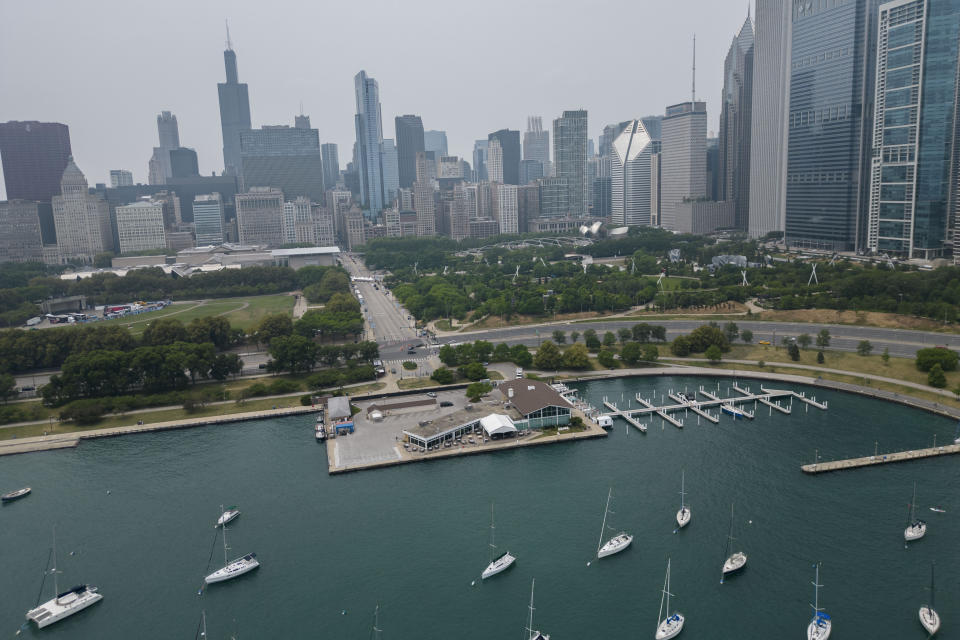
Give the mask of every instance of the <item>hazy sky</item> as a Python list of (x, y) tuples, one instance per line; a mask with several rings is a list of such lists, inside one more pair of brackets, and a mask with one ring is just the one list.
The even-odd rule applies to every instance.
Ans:
[(249, 85), (252, 125), (291, 124), (302, 103), (322, 141), (338, 143), (342, 169), (350, 158), (354, 136), (353, 76), (363, 68), (380, 83), (384, 137), (394, 138), (394, 115), (421, 114), (425, 128), (447, 130), (450, 153), (471, 159), (473, 141), (501, 128), (525, 130), (527, 115), (542, 115), (545, 129), (565, 109), (588, 109), (590, 136), (596, 139), (605, 124), (663, 111), (666, 105), (690, 99), (691, 38), (697, 36), (697, 98), (707, 100), (711, 132), (717, 128), (723, 61), (731, 40), (747, 15), (745, 0), (594, 0), (588, 3), (565, 0), (490, 0), (470, 2), (372, 0), (319, 2), (279, 0), (93, 0), (0, 0), (0, 120), (58, 121), (69, 125), (74, 158), (91, 183), (107, 181), (110, 168), (132, 169), (136, 182), (146, 182), (147, 164), (157, 140), (156, 115), (170, 109), (179, 119), (181, 145), (197, 149), (202, 174), (222, 170), (222, 147), (216, 83), (223, 81), (224, 19), (228, 17), (241, 80)]

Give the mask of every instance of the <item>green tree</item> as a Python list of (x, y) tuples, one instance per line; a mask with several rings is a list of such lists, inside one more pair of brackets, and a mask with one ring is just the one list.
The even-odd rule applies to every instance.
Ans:
[(442, 363), (448, 367), (454, 367), (459, 364), (456, 349), (448, 344), (440, 346), (438, 356)]
[(112, 259), (117, 256), (111, 252), (103, 252), (95, 255), (93, 262), (94, 267), (107, 269), (112, 267)]
[(634, 340), (641, 343), (649, 343), (652, 332), (652, 327), (646, 323), (638, 323), (631, 327), (631, 333)]
[(649, 363), (653, 363), (657, 361), (659, 357), (659, 351), (656, 346), (650, 344), (644, 346), (642, 358), (645, 362)]
[(820, 349), (824, 349), (830, 346), (831, 335), (829, 329), (823, 328), (817, 335), (816, 340), (816, 344)]
[(935, 363), (930, 369), (928, 375), (928, 385), (938, 388), (944, 388), (947, 383), (943, 369), (939, 363)]
[(885, 366), (889, 366), (890, 357), (889, 350), (889, 349), (885, 347), (883, 352), (881, 355), (881, 359), (883, 363)]
[(277, 336), (270, 341), (269, 352), (279, 369), (289, 371), (293, 373), (300, 373), (312, 370), (316, 363), (317, 355), (317, 345), (311, 340), (299, 335), (291, 335), (287, 336)]
[(454, 382), (455, 378), (454, 372), (448, 368), (444, 367), (440, 367), (431, 374), (430, 378), (442, 385), (451, 384)]
[(499, 343), (495, 348), (493, 354), (493, 361), (498, 362), (505, 362), (511, 360), (510, 354), (510, 350), (509, 346), (505, 343)]
[(571, 343), (576, 343), (580, 336), (580, 333), (575, 330), (571, 332), (570, 337)]
[(617, 368), (619, 364), (615, 357), (613, 352), (606, 348), (602, 348), (598, 354), (598, 361), (601, 366), (608, 368)]
[(791, 342), (787, 348), (789, 356), (793, 361), (799, 361), (801, 356), (799, 347), (796, 342)]
[(144, 345), (155, 346), (168, 345), (178, 342), (184, 342), (190, 339), (186, 329), (180, 321), (174, 318), (163, 318), (158, 320), (151, 322), (143, 332), (141, 340)]
[(604, 347), (611, 348), (616, 344), (617, 340), (616, 336), (612, 331), (607, 331), (604, 335), (602, 343)]
[(623, 345), (621, 349), (621, 358), (623, 362), (630, 366), (634, 366), (640, 361), (643, 356), (643, 346), (639, 342), (631, 341)]
[(736, 340), (740, 333), (737, 324), (731, 321), (726, 323), (723, 328), (724, 334), (726, 335), (727, 339), (731, 343)]
[(462, 367), (459, 371), (463, 376), (472, 381), (478, 381), (488, 377), (487, 370), (478, 362), (472, 362)]
[(594, 329), (587, 329), (583, 334), (584, 338), (584, 342), (589, 351), (597, 351), (601, 347), (601, 343)]
[(585, 345), (580, 342), (569, 347), (563, 354), (563, 368), (568, 369), (574, 369), (581, 370), (590, 368), (590, 364), (588, 351)]
[(533, 360), (534, 367), (541, 370), (559, 370), (563, 365), (563, 356), (556, 344), (549, 340), (547, 340), (540, 345)]
[(722, 356), (722, 352), (719, 346), (715, 344), (711, 344), (706, 350), (705, 354), (708, 359), (711, 363), (715, 364), (721, 361)]
[(465, 394), (470, 401), (476, 403), (480, 401), (483, 395), (487, 394), (492, 390), (492, 386), (490, 384), (481, 382), (474, 382), (467, 386)]
[(825, 361), (824, 353), (821, 349), (821, 351), (818, 351), (817, 358), (817, 363), (822, 365)]
[(533, 362), (533, 357), (526, 345), (518, 344), (510, 348), (511, 357), (510, 359), (519, 367), (529, 367)]
[(741, 340), (745, 343), (752, 343), (753, 338), (753, 334), (752, 330), (748, 329), (743, 329), (740, 333)]
[(293, 332), (293, 324), (291, 316), (285, 313), (279, 313), (265, 316), (256, 328), (254, 332), (258, 343), (265, 344), (270, 344), (274, 338), (282, 336), (290, 336)]
[(942, 371), (952, 371), (957, 369), (958, 363), (958, 357), (957, 353), (949, 349), (938, 347), (920, 349), (916, 353), (916, 359), (915, 363), (918, 370), (925, 371), (930, 371), (934, 365), (939, 364)]
[(402, 367), (406, 370), (412, 371), (417, 369), (418, 365), (414, 362), (410, 361), (405, 361), (402, 363)]
[(16, 385), (16, 380), (14, 376), (10, 374), (2, 374), (0, 377), (0, 398), (5, 403), (11, 398), (17, 396)]
[(676, 356), (681, 357), (687, 357), (691, 352), (691, 342), (689, 337), (681, 335), (674, 338), (671, 344), (671, 353)]
[(623, 327), (617, 330), (617, 335), (619, 340), (621, 344), (625, 344), (632, 339), (632, 333), (631, 328)]
[(691, 332), (688, 337), (690, 346), (690, 351), (695, 353), (704, 352), (710, 345), (716, 345), (723, 352), (730, 351), (730, 345), (726, 335), (722, 330), (717, 327), (709, 325), (702, 325)]
[(552, 333), (553, 340), (558, 344), (566, 344), (566, 335), (564, 331), (560, 330), (554, 330)]
[(800, 348), (805, 350), (809, 347), (813, 340), (811, 336), (807, 333), (803, 333), (798, 336), (796, 341)]
[(858, 342), (857, 351), (858, 355), (863, 356), (868, 356), (872, 351), (873, 347), (869, 340), (863, 340)]

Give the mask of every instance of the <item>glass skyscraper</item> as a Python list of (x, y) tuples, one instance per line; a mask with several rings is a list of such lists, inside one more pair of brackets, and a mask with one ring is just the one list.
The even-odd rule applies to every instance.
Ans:
[(357, 148), (356, 160), (359, 164), (357, 168), (360, 181), (360, 193), (362, 205), (367, 210), (370, 217), (376, 217), (384, 208), (383, 172), (381, 162), (382, 125), (378, 83), (362, 70), (355, 77), (355, 86), (356, 108), (355, 124)]

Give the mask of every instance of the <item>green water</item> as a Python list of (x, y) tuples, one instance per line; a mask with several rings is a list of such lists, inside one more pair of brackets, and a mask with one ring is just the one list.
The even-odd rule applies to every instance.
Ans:
[[(536, 625), (556, 640), (653, 637), (667, 556), (672, 557), (674, 603), (688, 619), (682, 638), (801, 638), (809, 620), (814, 560), (823, 561), (821, 603), (834, 618), (834, 638), (924, 638), (916, 611), (927, 599), (930, 560), (938, 561), (937, 607), (944, 622), (940, 638), (959, 638), (960, 502), (955, 498), (960, 458), (951, 457), (810, 477), (798, 471), (818, 447), (825, 459), (870, 453), (876, 439), (884, 450), (920, 447), (953, 439), (953, 422), (892, 404), (816, 389), (831, 405), (826, 413), (794, 403), (794, 416), (772, 415), (760, 407), (756, 420), (697, 425), (692, 413), (682, 431), (655, 420), (645, 436), (618, 422), (608, 438), (329, 477), (322, 445), (314, 443), (310, 417), (290, 418), (84, 442), (78, 449), (0, 458), (0, 489), (31, 485), (34, 495), (0, 509), (0, 637), (12, 637), (35, 601), (54, 523), (57, 527), (62, 587), (85, 581), (99, 586), (106, 598), (90, 609), (44, 630), (28, 629), (20, 637), (87, 639), (193, 638), (203, 609), (207, 612), (208, 638), (369, 638), (374, 606), (380, 601), (382, 639), (521, 639), (532, 577), (536, 577)], [(255, 550), (263, 566), (250, 575), (197, 592), (206, 572), (220, 503), (239, 505), (243, 513), (230, 529), (231, 558)], [(717, 383), (695, 377), (594, 382), (580, 387), (589, 399), (630, 397)], [(594, 560), (607, 491), (612, 484), (615, 496), (610, 524), (636, 535), (632, 547), (618, 556)], [(496, 499), (498, 542), (518, 557), (516, 567), (480, 585), (478, 576), (487, 563), (489, 500)], [(736, 502), (736, 537), (750, 559), (744, 573), (719, 584), (731, 500)], [(929, 528), (926, 538), (904, 550), (902, 532), (914, 480)], [(674, 535), (681, 468), (685, 469), (692, 524)], [(211, 570), (223, 562), (222, 548), (215, 545)], [(943, 505), (946, 515), (929, 512), (930, 505)]]

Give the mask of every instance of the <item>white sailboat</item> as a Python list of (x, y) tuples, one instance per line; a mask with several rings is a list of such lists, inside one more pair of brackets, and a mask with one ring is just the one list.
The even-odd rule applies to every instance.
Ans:
[(534, 608), (534, 595), (535, 579), (532, 579), (531, 586), (531, 594), (529, 608), (529, 617), (527, 626), (525, 628), (525, 640), (550, 640), (550, 636), (542, 633), (538, 630), (534, 630), (533, 618)]
[[(655, 636), (655, 640), (665, 640), (675, 637), (682, 631), (685, 620), (684, 616), (678, 612), (671, 613), (670, 608), (670, 598), (673, 594), (670, 591), (670, 559), (668, 558), (664, 587), (662, 591), (660, 610), (658, 617), (658, 624)], [(660, 619), (664, 612), (664, 601), (666, 604), (666, 618)]]
[(227, 508), (218, 519), (217, 523), (214, 527), (220, 527), (225, 524), (230, 522), (240, 515), (240, 510), (234, 505)]
[(813, 617), (808, 625), (807, 632), (807, 640), (828, 640), (832, 629), (832, 618), (819, 607), (818, 590), (822, 586), (819, 582), (819, 569), (820, 563), (818, 562), (816, 566), (815, 579), (812, 584), (815, 588), (815, 602), (811, 605), (814, 612)]
[(941, 621), (939, 615), (935, 609), (934, 576), (934, 563), (931, 561), (930, 603), (920, 607), (918, 614), (921, 623), (930, 636), (936, 634), (940, 627)]
[(39, 628), (43, 628), (78, 612), (101, 600), (104, 596), (99, 593), (97, 587), (85, 584), (76, 586), (60, 594), (57, 576), (60, 572), (56, 567), (57, 563), (55, 527), (53, 533), (53, 567), (49, 572), (54, 576), (54, 593), (58, 595), (54, 598), (26, 612), (26, 618), (36, 623)]
[[(205, 577), (205, 583), (209, 584), (226, 581), (240, 576), (260, 566), (255, 553), (251, 553), (228, 562), (227, 552), (229, 549), (226, 539), (226, 535), (227, 527), (225, 522), (222, 527), (224, 554), (224, 567), (210, 574)], [(221, 505), (221, 511), (224, 509)]]
[(681, 504), (676, 516), (676, 520), (679, 528), (682, 528), (689, 524), (691, 517), (690, 509), (684, 504), (684, 497), (686, 493), (684, 487), (684, 483), (685, 475), (683, 471), (682, 472), (681, 493), (680, 491), (681, 499)]
[(381, 632), (378, 619), (379, 615), (379, 603), (376, 604), (374, 615), (374, 619), (373, 626), (371, 634), (372, 640), (379, 640)]
[(747, 555), (740, 550), (731, 554), (732, 543), (735, 539), (733, 536), (733, 524), (734, 520), (733, 509), (733, 504), (731, 504), (731, 512), (730, 525), (725, 552), (725, 559), (722, 572), (721, 584), (723, 584), (726, 575), (739, 571), (746, 565), (747, 559)]
[(509, 551), (496, 557), (495, 533), (494, 512), (493, 503), (491, 503), (491, 512), (490, 541), (489, 545), (490, 549), (490, 562), (482, 574), (482, 579), (484, 580), (501, 572), (512, 566), (516, 559)]
[(904, 538), (906, 542), (916, 541), (924, 537), (926, 532), (927, 525), (925, 521), (916, 518), (915, 508), (916, 500), (916, 483), (914, 483), (913, 497), (909, 507), (907, 525), (904, 531)]
[(609, 491), (598, 545), (597, 558), (601, 558), (618, 553), (629, 547), (633, 540), (633, 536), (621, 531), (605, 543), (603, 541), (606, 531), (606, 523), (608, 515), (610, 512), (609, 507), (612, 496), (612, 486)]

